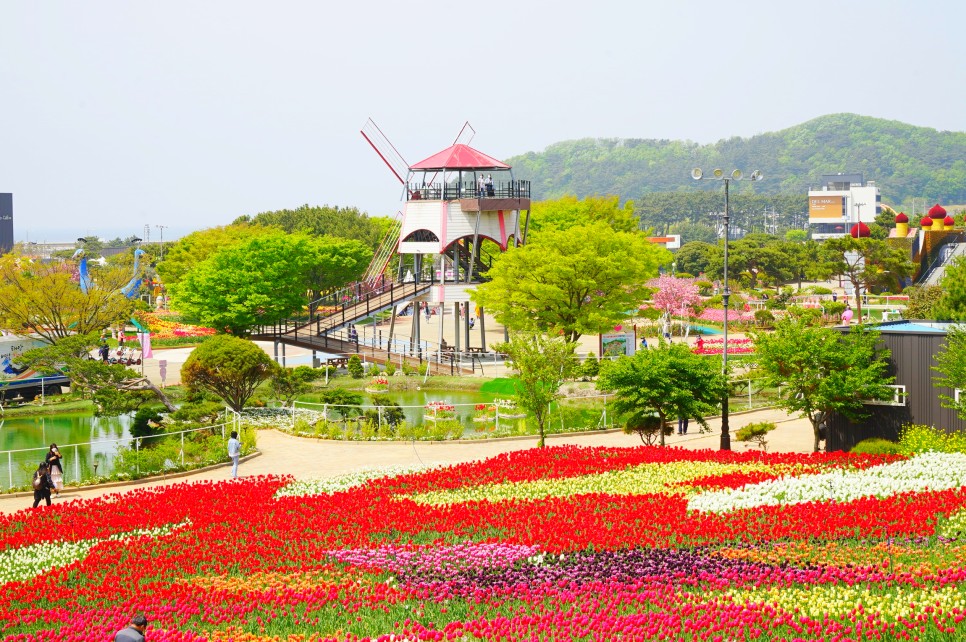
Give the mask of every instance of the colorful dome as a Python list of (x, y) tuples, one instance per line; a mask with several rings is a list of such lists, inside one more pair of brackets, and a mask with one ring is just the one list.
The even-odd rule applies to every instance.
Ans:
[(947, 216), (947, 211), (943, 207), (937, 203), (931, 208), (928, 212), (929, 217), (933, 219), (943, 219)]
[(904, 212), (901, 212), (896, 215), (895, 219), (895, 223), (906, 223), (910, 222), (908, 217)]
[(951, 216), (947, 215), (944, 220), (943, 222), (944, 226), (954, 226), (955, 224), (955, 219)]
[(860, 222), (852, 226), (850, 233), (853, 238), (865, 237), (869, 237), (871, 232), (869, 227), (864, 223)]
[(932, 223), (932, 219), (928, 216), (921, 219), (920, 224), (923, 228), (927, 228), (931, 227)]

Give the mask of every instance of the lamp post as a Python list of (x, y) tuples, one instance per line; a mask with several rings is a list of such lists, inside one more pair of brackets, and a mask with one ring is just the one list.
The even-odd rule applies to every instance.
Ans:
[(155, 225), (155, 227), (159, 229), (160, 233), (159, 241), (160, 243), (159, 261), (163, 261), (163, 229), (169, 226), (163, 225)]
[[(723, 339), (722, 362), (722, 375), (726, 383), (722, 403), (722, 412), (720, 446), (720, 450), (731, 450), (731, 442), (729, 428), (729, 390), (727, 385), (728, 375), (727, 367), (728, 349), (728, 316), (730, 292), (728, 277), (728, 260), (730, 205), (729, 188), (731, 180), (740, 181), (743, 177), (742, 170), (734, 169), (729, 176), (722, 169), (713, 169), (711, 176), (705, 176), (700, 168), (694, 168), (691, 172), (691, 177), (695, 180), (720, 180), (724, 182), (725, 208), (723, 217), (724, 237), (723, 272)], [(760, 181), (763, 177), (761, 170), (756, 170), (748, 177), (752, 181)]]

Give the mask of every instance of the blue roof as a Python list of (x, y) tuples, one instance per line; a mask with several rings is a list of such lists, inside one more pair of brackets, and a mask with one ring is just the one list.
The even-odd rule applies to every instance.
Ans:
[(876, 330), (888, 332), (923, 333), (930, 333), (945, 334), (954, 323), (945, 322), (923, 321), (897, 321), (895, 322), (887, 322), (873, 326)]

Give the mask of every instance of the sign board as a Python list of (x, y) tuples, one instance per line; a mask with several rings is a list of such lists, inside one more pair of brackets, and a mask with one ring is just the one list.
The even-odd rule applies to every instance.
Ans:
[(167, 364), (167, 360), (163, 359), (158, 361), (159, 371), (160, 377), (163, 384), (166, 380)]
[(846, 215), (845, 206), (845, 198), (842, 196), (809, 196), (809, 216), (810, 222), (819, 222), (840, 221), (844, 219)]
[(627, 356), (632, 356), (635, 352), (635, 334), (632, 330), (631, 332), (614, 332), (601, 335), (601, 341), (600, 352), (602, 357)]

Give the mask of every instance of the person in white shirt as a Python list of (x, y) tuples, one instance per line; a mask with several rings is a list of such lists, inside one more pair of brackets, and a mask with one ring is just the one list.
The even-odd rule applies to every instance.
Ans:
[(241, 448), (241, 444), (238, 438), (238, 434), (235, 430), (230, 433), (230, 438), (228, 442), (228, 454), (232, 461), (232, 478), (237, 478), (239, 474), (237, 474)]

